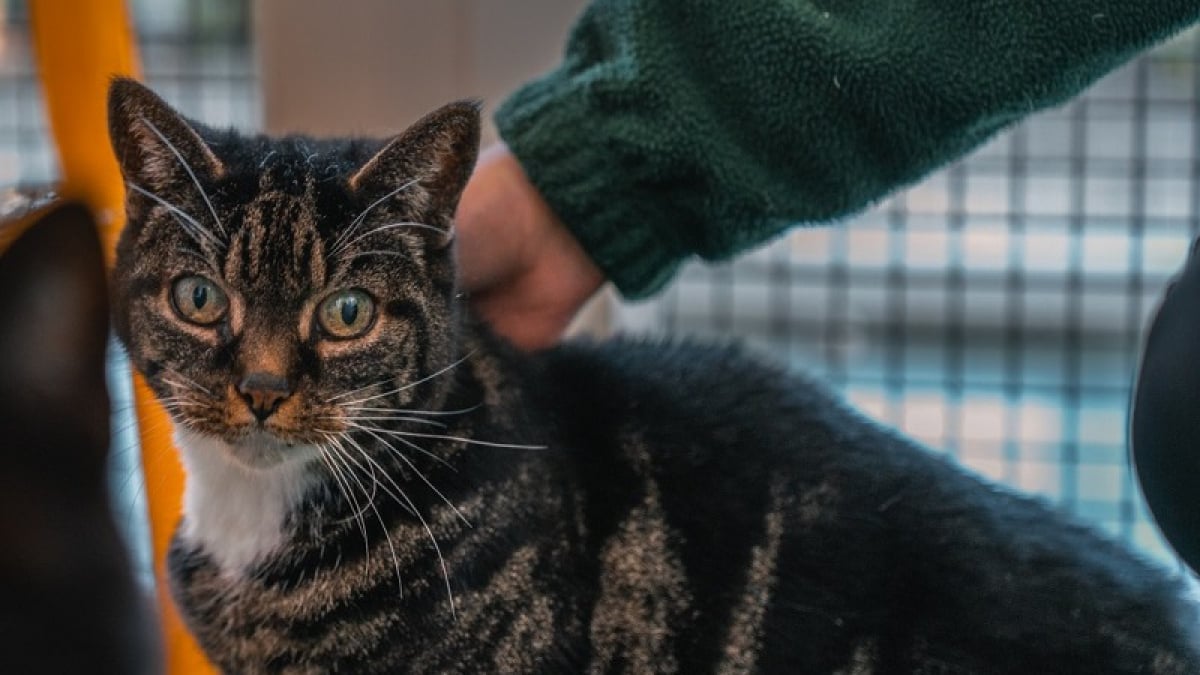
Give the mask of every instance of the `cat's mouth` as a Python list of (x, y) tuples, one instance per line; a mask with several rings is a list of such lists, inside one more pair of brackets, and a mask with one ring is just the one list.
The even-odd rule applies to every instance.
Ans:
[(296, 440), (284, 439), (264, 429), (259, 428), (246, 431), (231, 438), (189, 430), (180, 429), (181, 437), (208, 438), (208, 445), (216, 445), (219, 452), (243, 467), (255, 470), (266, 470), (288, 463), (301, 463), (314, 460), (319, 457), (320, 451), (316, 446)]
[(229, 452), (234, 459), (250, 468), (261, 469), (269, 468), (289, 461), (303, 461), (315, 457), (316, 453), (314, 447), (282, 439), (267, 431), (256, 429), (242, 436), (236, 442), (228, 443)]
[[(324, 439), (321, 434), (312, 429), (299, 418), (294, 398), (287, 401), (267, 419), (256, 419), (242, 399), (234, 395), (232, 387), (228, 396), (211, 400), (190, 394), (197, 402), (188, 407), (172, 410), (172, 419), (177, 431), (193, 439), (203, 439), (204, 446), (218, 448), (220, 453), (247, 469), (266, 469), (293, 461), (314, 459), (319, 456), (318, 447)], [(167, 397), (181, 395), (168, 393)]]

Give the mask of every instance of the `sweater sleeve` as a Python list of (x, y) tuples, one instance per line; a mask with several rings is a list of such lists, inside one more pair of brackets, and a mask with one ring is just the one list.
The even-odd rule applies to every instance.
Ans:
[(688, 258), (723, 259), (760, 243), (797, 224), (827, 221), (851, 214), (963, 154), (1015, 120), (1041, 108), (1058, 104), (1140, 51), (1200, 18), (1200, 3), (1191, 0), (594, 0), (575, 26), (560, 66), (514, 93), (496, 113), (499, 131), (545, 198), (601, 268), (628, 298), (645, 297), (663, 286)]

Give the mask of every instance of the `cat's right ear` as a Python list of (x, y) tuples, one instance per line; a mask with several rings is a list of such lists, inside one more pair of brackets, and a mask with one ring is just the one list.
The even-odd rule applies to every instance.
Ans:
[(411, 208), (416, 219), (432, 225), (448, 225), (475, 164), (480, 138), (480, 103), (473, 101), (459, 101), (442, 107), (428, 114), (391, 140), (348, 179), (349, 188), (369, 202), (385, 201), (392, 197)]
[(156, 194), (191, 185), (197, 180), (210, 180), (220, 177), (224, 172), (223, 165), (188, 121), (148, 88), (130, 78), (115, 78), (109, 87), (108, 106), (110, 140), (125, 181)]

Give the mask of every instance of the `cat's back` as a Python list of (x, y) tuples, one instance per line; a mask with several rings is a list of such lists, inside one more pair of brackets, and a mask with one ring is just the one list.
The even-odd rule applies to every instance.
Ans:
[[(861, 419), (819, 381), (789, 370), (739, 345), (650, 339), (619, 338), (603, 341), (578, 340), (540, 354), (539, 406), (552, 410), (571, 427), (582, 424), (614, 435), (645, 433), (672, 447), (698, 440), (701, 432), (724, 444), (760, 443), (779, 434), (812, 433), (819, 437), (802, 439), (811, 447), (828, 445), (824, 434), (865, 431), (867, 427), (847, 429), (847, 421)], [(792, 453), (775, 442), (760, 449), (761, 458), (774, 460)]]
[[(674, 670), (732, 672), (833, 672), (852, 663), (864, 643), (877, 637), (891, 601), (889, 560), (895, 556), (890, 523), (874, 509), (898, 491), (902, 469), (867, 466), (890, 460), (890, 454), (862, 452), (890, 437), (846, 408), (820, 384), (764, 360), (737, 346), (619, 339), (600, 343), (579, 342), (545, 353), (536, 407), (554, 410), (559, 443), (576, 455), (599, 591), (592, 617), (594, 649), (601, 664), (639, 672), (666, 658)], [(863, 480), (868, 469), (878, 475), (877, 481)], [(928, 472), (924, 462), (913, 469)]]
[(637, 654), (668, 653), (683, 670), (721, 664), (730, 671), (797, 672), (1081, 672), (1197, 673), (1193, 609), (1182, 600), (1179, 583), (1108, 540), (1036, 501), (983, 482), (941, 457), (860, 416), (819, 383), (735, 347), (617, 340), (567, 345), (541, 355), (540, 408), (553, 410), (560, 442), (577, 454), (599, 589), (591, 631), (601, 663), (607, 648), (637, 670)]

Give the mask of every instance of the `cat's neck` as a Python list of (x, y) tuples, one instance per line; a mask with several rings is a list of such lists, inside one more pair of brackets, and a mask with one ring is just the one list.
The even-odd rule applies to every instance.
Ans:
[(288, 515), (320, 480), (312, 465), (317, 453), (315, 448), (296, 448), (297, 453), (303, 456), (267, 470), (249, 468), (236, 461), (228, 444), (220, 439), (176, 427), (175, 440), (185, 467), (187, 479), (184, 497), (183, 516), (177, 536), (190, 546), (203, 549), (226, 574), (237, 574), (279, 549), (285, 542), (285, 525)]

